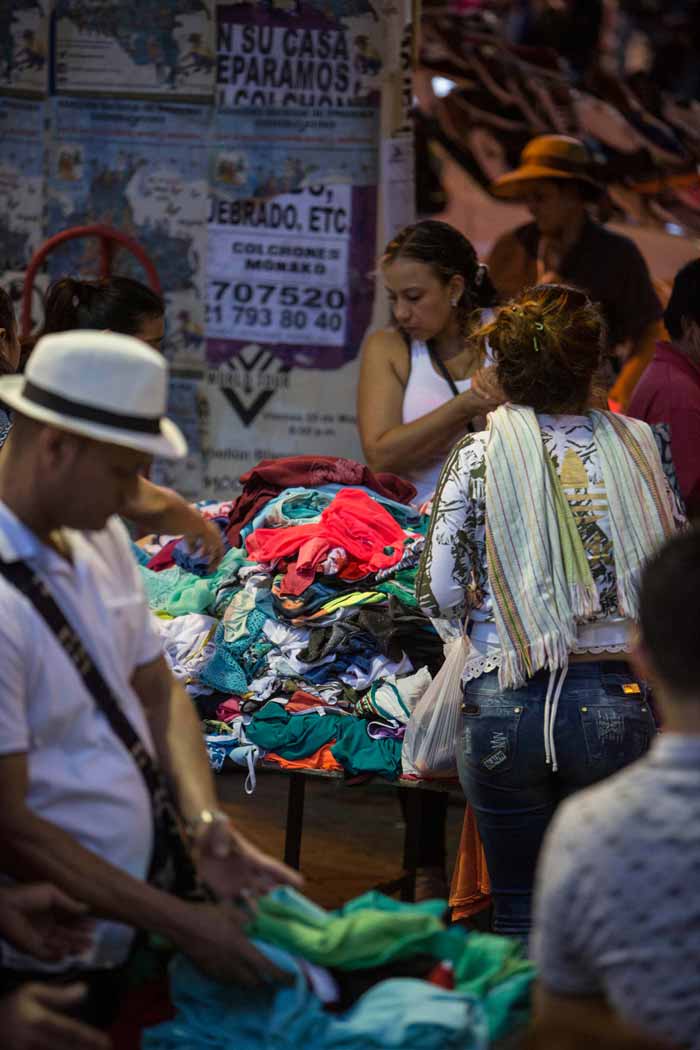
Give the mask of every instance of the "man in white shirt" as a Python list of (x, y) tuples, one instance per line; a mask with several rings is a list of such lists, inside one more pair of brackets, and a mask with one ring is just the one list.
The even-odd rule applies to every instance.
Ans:
[[(154, 845), (167, 867), (178, 854), (164, 847), (155, 796), (141, 771), (144, 763), (158, 766), (170, 784), (179, 813), (190, 830), (201, 878), (223, 899), (264, 892), (279, 881), (297, 882), (296, 876), (238, 836), (220, 811), (196, 713), (187, 694), (167, 668), (123, 526), (115, 516), (154, 454), (178, 458), (187, 451), (183, 436), (165, 414), (168, 369), (161, 355), (131, 337), (84, 331), (47, 336), (36, 346), (25, 375), (0, 378), (0, 396), (15, 412), (15, 424), (0, 457), (0, 559), (7, 568), (0, 573), (0, 832), (3, 845), (3, 869), (19, 880), (46, 880), (86, 904), (97, 919), (89, 950), (57, 967), (96, 974), (96, 984), (123, 971), (137, 929), (160, 934), (212, 976), (251, 984), (277, 974), (244, 937), (242, 913), (233, 906), (182, 899), (148, 883)], [(140, 756), (120, 737), (83, 678), (65, 645), (28, 597), (12, 581), (12, 570), (24, 562), (58, 604), (139, 740)], [(57, 971), (1, 942), (0, 988), (10, 989), (21, 979)]]
[(637, 659), (640, 674), (653, 683), (664, 729), (644, 757), (597, 786), (578, 793), (560, 807), (549, 832), (539, 861), (532, 953), (540, 974), (535, 1013), (543, 1034), (548, 1030), (587, 1032), (590, 1046), (599, 1035), (610, 1035), (619, 1026), (632, 1026), (648, 1037), (693, 1050), (700, 1050), (700, 739), (700, 618), (697, 607), (700, 584), (700, 531), (695, 530), (673, 539), (645, 569), (640, 597), (641, 639)]

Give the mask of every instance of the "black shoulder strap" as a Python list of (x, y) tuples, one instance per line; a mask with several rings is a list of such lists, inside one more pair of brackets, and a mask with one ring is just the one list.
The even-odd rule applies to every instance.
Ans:
[(55, 636), (113, 731), (132, 757), (142, 776), (151, 798), (154, 824), (154, 846), (148, 881), (180, 896), (200, 896), (194, 865), (182, 833), (181, 821), (168, 784), (161, 770), (149, 753), (125, 713), (111, 688), (85, 648), (79, 636), (45, 585), (26, 563), (21, 561), (10, 563), (0, 560), (0, 572), (14, 587), (28, 598)]
[(443, 361), (435, 351), (429, 340), (426, 344), (431, 360), (440, 372), (447, 383), (453, 396), (458, 396), (460, 392), (454, 380)]

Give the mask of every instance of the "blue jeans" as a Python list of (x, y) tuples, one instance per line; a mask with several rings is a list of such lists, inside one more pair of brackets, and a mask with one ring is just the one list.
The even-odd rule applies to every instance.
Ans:
[(643, 755), (656, 731), (644, 685), (638, 686), (623, 661), (573, 663), (569, 668), (559, 702), (554, 729), (558, 769), (555, 773), (545, 761), (544, 730), (544, 708), (550, 672), (540, 670), (522, 688), (504, 690), (499, 686), (497, 670), (467, 683), (464, 693), (462, 731), (457, 757), (462, 789), (474, 812), (487, 859), (494, 904), (494, 929), (501, 934), (526, 936), (530, 928), (531, 902), (537, 858), (545, 831), (559, 803), (571, 793), (601, 780)]

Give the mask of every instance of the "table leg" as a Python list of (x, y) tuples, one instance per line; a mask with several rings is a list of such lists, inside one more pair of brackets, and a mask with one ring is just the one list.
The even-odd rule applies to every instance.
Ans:
[(403, 866), (404, 870), (403, 883), (401, 889), (401, 900), (406, 901), (415, 901), (416, 868), (418, 864), (422, 825), (422, 818), (423, 788), (412, 788), (407, 790), (406, 797), (406, 826), (404, 844)]
[(287, 865), (298, 870), (300, 866), (301, 841), (303, 828), (304, 806), (306, 777), (300, 773), (290, 773), (289, 778), (287, 814), (284, 853), (284, 860)]

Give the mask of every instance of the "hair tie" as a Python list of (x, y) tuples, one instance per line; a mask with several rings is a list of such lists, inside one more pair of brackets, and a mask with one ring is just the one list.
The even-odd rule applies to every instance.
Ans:
[[(533, 337), (533, 343), (535, 352), (540, 353), (540, 348), (536, 333)], [(542, 323), (538, 322), (534, 322), (534, 326), (537, 331), (544, 331), (544, 327)]]

